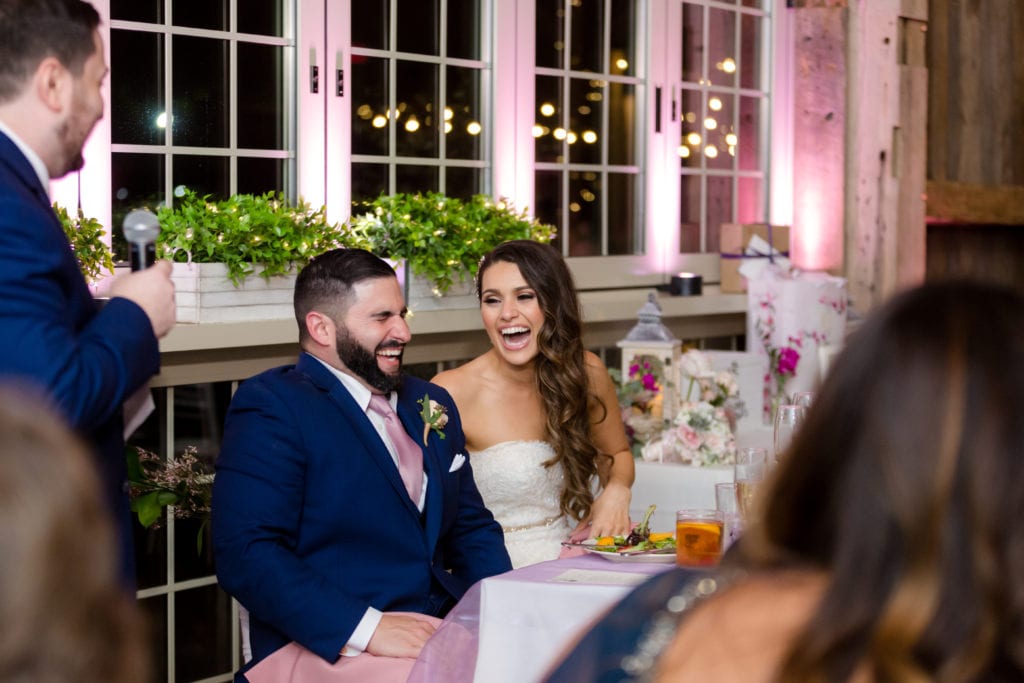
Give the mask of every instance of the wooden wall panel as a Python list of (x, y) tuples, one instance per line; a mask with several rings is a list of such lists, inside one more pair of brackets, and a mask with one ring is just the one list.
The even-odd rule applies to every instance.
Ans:
[(987, 185), (1024, 185), (1024, 83), (1024, 3), (1019, 0), (930, 0), (928, 59), (930, 71), (928, 179), (932, 180)]

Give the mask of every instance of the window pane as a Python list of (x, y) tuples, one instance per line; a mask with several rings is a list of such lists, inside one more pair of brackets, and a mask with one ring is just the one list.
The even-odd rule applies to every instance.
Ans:
[(565, 52), (564, 17), (564, 0), (536, 0), (536, 12), (535, 55), (537, 65), (541, 67), (563, 68), (563, 57)]
[[(164, 202), (165, 190), (164, 154), (137, 154), (111, 153), (112, 218), (113, 222), (112, 239), (116, 260), (126, 260), (128, 256), (127, 245), (121, 233), (124, 217), (133, 209), (147, 207), (154, 210)], [(154, 434), (152, 447), (158, 448), (162, 442)], [(132, 438), (132, 443), (141, 444), (138, 430)]]
[(637, 146), (640, 140), (640, 123), (637, 119), (637, 107), (636, 87), (632, 84), (610, 83), (607, 90), (609, 97), (608, 163), (618, 165), (635, 165), (639, 162)]
[(384, 1), (369, 2), (358, 0), (351, 3), (351, 39), (354, 47), (361, 47), (381, 49), (388, 49), (388, 34), (390, 2)]
[(695, 83), (700, 82), (703, 77), (704, 42), (703, 35), (703, 13), (704, 9), (700, 6), (684, 3), (681, 29), (682, 39), (682, 77), (684, 81)]
[(604, 72), (605, 63), (603, 46), (605, 21), (604, 14), (604, 0), (588, 0), (584, 2), (572, 3), (571, 12), (572, 22), (570, 68), (574, 70)]
[(703, 129), (704, 141), (703, 151), (707, 168), (729, 170), (733, 168), (733, 152), (731, 154), (729, 141), (734, 139), (729, 135), (734, 132), (734, 96), (720, 93), (708, 93), (708, 107), (704, 112), (701, 128)]
[(601, 255), (601, 205), (604, 198), (600, 175), (593, 172), (569, 172), (569, 256)]
[(680, 98), (681, 102), (681, 135), (680, 146), (678, 151), (682, 168), (700, 168), (703, 155), (704, 143), (703, 124), (699, 114), (703, 111), (702, 98), (702, 92), (694, 90), (682, 90)]
[(352, 61), (352, 91), (354, 95), (354, 101), (352, 121), (352, 150), (354, 154), (386, 155), (388, 150), (388, 130), (389, 118), (387, 94), (388, 90), (387, 61), (383, 59), (371, 58), (364, 58)]
[(483, 159), (483, 141), (488, 133), (481, 128), (482, 110), (480, 99), (480, 70), (474, 69), (447, 67), (447, 107), (444, 117), (444, 125), (446, 133), (447, 157), (454, 158), (479, 160)]
[(760, 98), (740, 97), (740, 118), (739, 123), (740, 129), (735, 142), (738, 158), (738, 167), (742, 170), (751, 170), (758, 171), (762, 170), (761, 147), (762, 106), (763, 102)]
[(482, 32), (480, 24), (480, 0), (448, 0), (447, 7), (448, 16), (447, 37), (447, 57), (473, 59), (480, 59), (480, 39)]
[[(567, 133), (567, 141), (569, 145), (571, 163), (600, 164), (602, 160), (601, 145), (595, 143), (605, 134), (601, 128), (602, 114), (605, 98), (606, 82), (598, 79), (570, 79), (570, 90), (569, 129)], [(586, 133), (594, 135), (594, 143), (583, 142), (582, 137)]]
[(608, 173), (608, 251), (609, 255), (638, 254), (643, 253), (642, 234), (637, 203), (639, 188), (639, 179), (638, 175)]
[(118, 68), (115, 78), (111, 78), (111, 138), (113, 143), (140, 144), (163, 144), (165, 136), (166, 118), (164, 101), (163, 34), (112, 29), (110, 42), (111, 60)]
[(438, 168), (434, 166), (423, 166), (397, 165), (396, 170), (396, 192), (403, 192), (412, 193), (424, 191), (439, 191), (439, 175)]
[(732, 177), (716, 177), (712, 176), (707, 178), (707, 204), (706, 215), (707, 235), (706, 252), (712, 253), (720, 251), (720, 224), (733, 222), (732, 196), (733, 185)]
[(680, 189), (681, 204), (680, 211), (680, 253), (694, 253), (701, 251), (701, 193), (702, 177), (697, 175), (682, 175)]
[(474, 168), (448, 167), (445, 171), (445, 195), (468, 200), (472, 195), (484, 192), (482, 170)]
[(396, 47), (397, 51), (436, 56), (439, 55), (439, 0), (397, 0), (397, 43)]
[(709, 12), (708, 62), (708, 80), (710, 84), (720, 86), (735, 86), (737, 65), (735, 12), (711, 8)]
[(760, 89), (764, 87), (761, 81), (761, 59), (763, 40), (763, 33), (764, 21), (759, 18), (744, 14), (741, 18), (741, 49), (740, 84), (742, 88), (753, 89)]
[[(534, 185), (535, 199), (535, 216), (541, 221), (561, 228), (564, 226), (562, 211), (562, 192), (561, 173), (557, 171), (536, 171)], [(552, 243), (561, 249), (562, 233), (560, 229)]]
[(612, 0), (611, 39), (610, 62), (607, 68), (610, 73), (630, 75), (635, 75), (637, 67), (636, 40), (638, 18), (636, 14), (633, 0)]
[(282, 190), (285, 186), (285, 168), (286, 160), (269, 158), (253, 158), (239, 157), (237, 163), (237, 169), (236, 192), (247, 194), (263, 194), (270, 191)]
[(138, 604), (146, 616), (151, 656), (151, 660), (153, 664), (153, 681), (168, 681), (168, 648), (167, 625), (167, 595), (158, 595), (152, 597), (139, 600)]
[(217, 198), (225, 198), (230, 195), (229, 184), (229, 165), (227, 157), (190, 156), (178, 155), (173, 157), (173, 181), (176, 186), (185, 186), (200, 195), (209, 194)]
[(253, 149), (284, 149), (284, 88), (287, 81), (284, 66), (285, 49), (281, 47), (240, 42), (237, 46), (238, 70), (238, 147)]
[(110, 17), (114, 20), (120, 20), (150, 23), (162, 23), (164, 19), (163, 14), (164, 0), (110, 0)]
[(398, 111), (396, 135), (397, 148), (396, 153), (400, 156), (438, 158), (438, 129), (435, 115), (438, 110), (438, 67), (432, 64), (404, 61), (399, 61), (397, 65), (397, 89)]
[[(352, 202), (370, 201), (388, 190), (388, 168), (386, 164), (353, 163), (351, 168), (352, 180)], [(364, 210), (356, 206), (353, 211), (358, 214)]]
[(177, 681), (194, 681), (230, 672), (232, 668), (231, 636), (237, 625), (231, 615), (230, 597), (215, 584), (174, 593), (176, 650), (174, 654)]
[[(284, 3), (280, 0), (244, 0), (244, 3), (239, 3), (236, 20), (239, 32), (280, 37), (284, 35)], [(355, 3), (359, 4), (372, 4), (370, 3)]]
[[(538, 110), (535, 133), (535, 160), (543, 162), (558, 162), (563, 161), (563, 150), (564, 130), (561, 123), (562, 115), (562, 104), (561, 97), (562, 79), (553, 77), (537, 76), (536, 81), (536, 101)], [(561, 129), (561, 136), (557, 133)]]
[(173, 143), (177, 145), (226, 147), (228, 143), (228, 58), (226, 41), (175, 35), (173, 39)]
[(228, 30), (228, 5), (227, 0), (172, 0), (172, 25), (219, 30)]
[(744, 223), (759, 223), (766, 222), (766, 217), (764, 209), (763, 181), (758, 178), (740, 177), (737, 184), (737, 222)]

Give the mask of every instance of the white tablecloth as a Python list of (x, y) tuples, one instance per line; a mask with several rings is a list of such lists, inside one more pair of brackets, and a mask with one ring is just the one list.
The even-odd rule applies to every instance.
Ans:
[(591, 555), (536, 564), (482, 581), (473, 587), (447, 618), (425, 647), (410, 676), (409, 683), (527, 683), (538, 680), (590, 623), (637, 585), (656, 573), (673, 567), (675, 563), (619, 563)]

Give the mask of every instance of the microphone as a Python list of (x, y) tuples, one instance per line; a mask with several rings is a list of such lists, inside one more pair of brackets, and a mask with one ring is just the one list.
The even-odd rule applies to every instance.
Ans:
[(155, 264), (155, 242), (160, 232), (160, 226), (155, 214), (145, 209), (138, 209), (130, 212), (123, 221), (123, 234), (130, 246), (130, 254), (131, 268), (133, 272), (145, 269)]

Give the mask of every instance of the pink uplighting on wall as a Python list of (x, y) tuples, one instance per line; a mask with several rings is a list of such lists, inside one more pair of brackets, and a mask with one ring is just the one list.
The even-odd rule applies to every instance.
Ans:
[(800, 171), (799, 166), (795, 173), (799, 178), (795, 184), (799, 188), (794, 199), (794, 218), (791, 236), (791, 260), (795, 266), (804, 270), (828, 270), (842, 267), (843, 258), (843, 199), (841, 174), (837, 182), (831, 178), (818, 176), (810, 177), (814, 172)]

